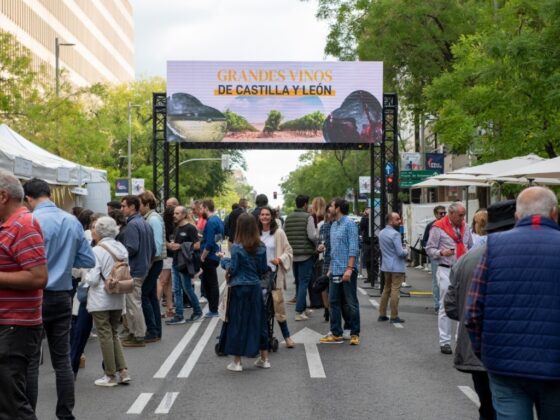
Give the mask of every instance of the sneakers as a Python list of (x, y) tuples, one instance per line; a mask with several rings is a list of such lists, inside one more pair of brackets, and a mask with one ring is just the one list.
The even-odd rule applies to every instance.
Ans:
[(271, 365), (268, 359), (262, 359), (260, 356), (254, 363), (254, 364), (256, 367), (266, 369), (271, 368)]
[(390, 319), (386, 316), (379, 316), (377, 320), (378, 322), (382, 322), (387, 321)]
[(144, 342), (147, 343), (153, 343), (157, 342), (161, 340), (161, 337), (160, 337), (156, 335), (146, 335), (144, 338)]
[(329, 344), (339, 344), (343, 343), (343, 337), (341, 336), (337, 336), (330, 334), (329, 334), (319, 339), (320, 343)]
[(304, 312), (307, 317), (311, 317), (314, 311), (311, 309), (306, 309), (305, 312)]
[(344, 340), (351, 340), (351, 332), (352, 331), (344, 329), (346, 330), (343, 330), (343, 334), (342, 336)]
[(102, 378), (95, 380), (94, 384), (98, 386), (111, 387), (117, 386), (119, 384), (118, 383), (115, 376), (110, 376), (104, 375)]
[(441, 353), (445, 354), (450, 355), (452, 354), (452, 350), (450, 345), (448, 344), (444, 344), (446, 345), (440, 346), (440, 349)]
[(227, 370), (234, 372), (241, 372), (243, 369), (241, 363), (239, 363), (231, 362), (231, 363), (227, 365)]
[(199, 299), (199, 303), (202, 304), (207, 303), (208, 301), (206, 297), (202, 296)]
[(397, 316), (398, 317), (392, 318), (390, 319), (390, 323), (393, 324), (400, 323), (404, 323), (405, 321), (405, 320), (400, 318)]
[(133, 338), (126, 339), (122, 341), (122, 346), (125, 347), (145, 347), (145, 340), (143, 339), (132, 337)]
[(188, 321), (191, 322), (196, 322), (202, 320), (202, 314), (195, 314), (193, 313), (189, 319)]
[(129, 376), (128, 371), (126, 368), (119, 370), (119, 379), (118, 383), (120, 384), (124, 384), (125, 385), (130, 383), (131, 379), (130, 374)]
[(175, 315), (172, 319), (165, 321), (166, 325), (176, 325), (185, 324), (186, 322), (184, 318), (179, 316)]
[(216, 312), (209, 311), (204, 314), (204, 318), (210, 318), (219, 317), (219, 313), (217, 312)]
[(295, 297), (285, 302), (287, 304), (296, 304), (296, 300), (297, 300)]
[(350, 345), (359, 345), (360, 343), (360, 337), (356, 335), (352, 335), (350, 339)]
[(308, 317), (305, 313), (305, 312), (300, 313), (296, 312), (295, 319), (295, 321), (304, 321), (308, 319)]
[(289, 337), (285, 339), (285, 346), (288, 348), (293, 348), (295, 347), (295, 343), (293, 339), (290, 337)]

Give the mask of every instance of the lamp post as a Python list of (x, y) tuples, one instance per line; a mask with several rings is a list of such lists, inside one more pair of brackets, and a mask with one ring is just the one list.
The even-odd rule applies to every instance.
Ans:
[(73, 46), (76, 44), (72, 43), (62, 43), (60, 42), (58, 37), (56, 37), (55, 40), (55, 69), (56, 91), (56, 97), (59, 97), (60, 83), (59, 81), (60, 73), (59, 63), (60, 49), (61, 46)]
[(132, 144), (132, 114), (131, 112), (133, 107), (137, 108), (141, 105), (133, 104), (129, 101), (128, 104), (128, 126), (129, 130), (128, 135), (128, 190), (130, 195), (132, 189), (131, 174), (131, 170), (132, 164), (131, 166)]

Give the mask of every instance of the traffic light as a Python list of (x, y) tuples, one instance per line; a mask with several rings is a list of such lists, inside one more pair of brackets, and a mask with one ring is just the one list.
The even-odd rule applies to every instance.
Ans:
[(273, 199), (275, 199), (276, 201), (277, 197), (277, 193), (275, 190), (273, 193)]
[(387, 192), (392, 193), (394, 189), (394, 177), (391, 175), (386, 177), (386, 186)]

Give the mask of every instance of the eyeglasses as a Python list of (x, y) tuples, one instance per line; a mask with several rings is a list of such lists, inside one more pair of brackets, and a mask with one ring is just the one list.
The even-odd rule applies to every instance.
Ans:
[(444, 211), (440, 212), (438, 212), (438, 215), (443, 216), (445, 216), (447, 213)]

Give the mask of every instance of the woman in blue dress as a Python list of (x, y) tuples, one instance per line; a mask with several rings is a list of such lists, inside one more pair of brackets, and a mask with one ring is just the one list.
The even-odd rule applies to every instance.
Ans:
[(268, 336), (266, 319), (260, 283), (260, 278), (268, 269), (266, 254), (266, 248), (261, 242), (259, 232), (255, 218), (249, 214), (242, 214), (238, 218), (234, 243), (231, 250), (231, 260), (223, 259), (223, 266), (226, 270), (226, 277), (229, 289), (225, 324), (222, 332), (220, 346), (224, 354), (233, 356), (233, 361), (227, 366), (228, 370), (235, 372), (242, 372), (241, 357), (257, 357), (260, 352), (260, 357), (253, 363), (260, 368), (271, 368), (268, 358)]

